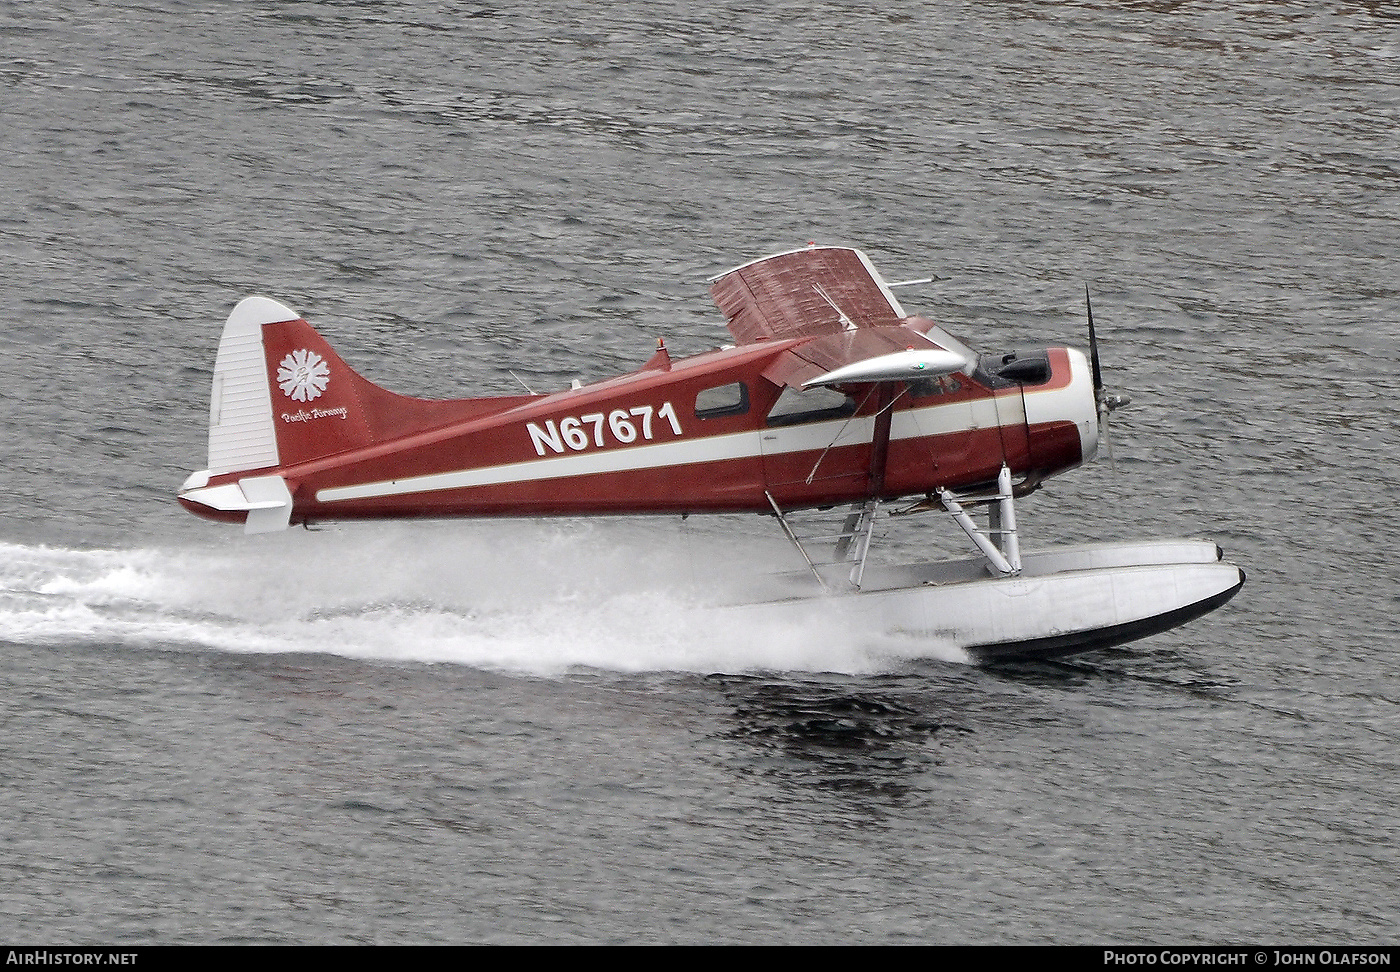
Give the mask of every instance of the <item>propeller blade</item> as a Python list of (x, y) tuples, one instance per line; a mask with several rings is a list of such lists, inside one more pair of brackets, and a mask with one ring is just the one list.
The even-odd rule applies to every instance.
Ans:
[(1085, 283), (1085, 300), (1088, 325), (1093, 384), (1097, 399), (1101, 400), (1104, 387), (1097, 341), (1091, 304), (1089, 286)]
[(1116, 474), (1116, 461), (1111, 442), (1109, 416), (1114, 409), (1127, 403), (1127, 397), (1107, 394), (1103, 380), (1101, 363), (1092, 310), (1089, 286), (1085, 283), (1085, 302), (1089, 336), (1090, 358), (1100, 437), (1109, 456), (1111, 470)]

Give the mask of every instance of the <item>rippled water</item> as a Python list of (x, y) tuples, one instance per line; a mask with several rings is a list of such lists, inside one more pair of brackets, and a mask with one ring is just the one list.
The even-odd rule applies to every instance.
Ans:
[[(1394, 942), (1396, 926), (1397, 570), (1388, 528), (1400, 447), (1390, 375), (1400, 344), (1400, 16), (1390, 3), (652, 3), (172, 2), (0, 4), (0, 260), (1, 712), (0, 936), (36, 942)], [(890, 278), (938, 277), (900, 299), (982, 347), (1083, 342), (1082, 285), (1091, 284), (1110, 382), (1134, 404), (1114, 417), (1115, 458), (1058, 481), (1020, 509), (1033, 539), (1214, 536), (1251, 577), (1227, 608), (1176, 632), (1060, 666), (994, 672), (809, 627), (726, 626), (705, 614), (696, 592), (790, 557), (760, 519), (357, 525), (253, 539), (183, 515), (172, 491), (203, 460), (208, 384), (219, 325), (238, 298), (260, 291), (296, 307), (368, 376), (407, 394), (450, 396), (558, 386), (636, 366), (663, 335), (675, 355), (726, 339), (704, 287), (710, 273), (811, 240), (863, 246)], [(922, 524), (887, 538), (892, 556), (946, 543)]]

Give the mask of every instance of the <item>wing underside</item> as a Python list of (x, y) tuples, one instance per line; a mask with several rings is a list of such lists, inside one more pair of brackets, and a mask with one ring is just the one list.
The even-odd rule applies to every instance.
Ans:
[(713, 279), (711, 295), (725, 317), (727, 326), (740, 345), (762, 340), (823, 336), (864, 329), (900, 326), (906, 315), (888, 286), (861, 251), (849, 248), (812, 246), (750, 262)]
[(940, 343), (926, 335), (930, 321), (917, 329), (900, 306), (890, 288), (861, 251), (849, 248), (811, 246), (747, 263), (712, 279), (711, 293), (732, 334), (742, 345), (767, 340), (807, 339), (780, 354), (763, 374), (776, 384), (800, 389), (825, 384), (916, 380), (963, 369), (975, 360), (959, 342)]

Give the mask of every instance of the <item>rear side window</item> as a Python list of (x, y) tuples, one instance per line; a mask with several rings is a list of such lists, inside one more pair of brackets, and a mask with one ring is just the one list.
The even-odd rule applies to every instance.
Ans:
[(707, 419), (746, 414), (749, 409), (749, 398), (746, 384), (740, 382), (703, 389), (696, 397), (695, 414), (698, 418)]

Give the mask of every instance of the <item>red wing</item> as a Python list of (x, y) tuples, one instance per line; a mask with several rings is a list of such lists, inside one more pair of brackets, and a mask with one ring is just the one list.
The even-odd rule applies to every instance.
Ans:
[(906, 315), (882, 278), (861, 251), (852, 248), (814, 246), (750, 262), (715, 278), (710, 289), (713, 299), (725, 316), (727, 327), (741, 345), (760, 340), (823, 336), (866, 328), (898, 326)]

